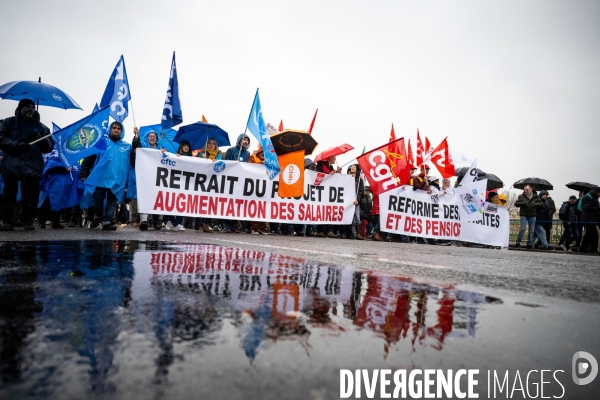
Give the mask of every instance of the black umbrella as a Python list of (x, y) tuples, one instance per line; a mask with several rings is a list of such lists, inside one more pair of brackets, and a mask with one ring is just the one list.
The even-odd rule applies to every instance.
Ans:
[(537, 191), (542, 190), (553, 190), (553, 185), (545, 179), (533, 177), (525, 178), (518, 181), (513, 184), (513, 188), (523, 189), (527, 185), (531, 186), (533, 190)]
[(270, 137), (276, 154), (279, 156), (289, 153), (304, 150), (305, 155), (311, 155), (318, 144), (311, 134), (306, 131), (287, 129), (279, 133), (275, 134)]
[(486, 190), (490, 190), (499, 189), (504, 187), (504, 185), (501, 179), (495, 175), (490, 173), (486, 173), (484, 177), (479, 179), (488, 179), (487, 184)]
[(585, 193), (589, 192), (591, 188), (592, 188), (598, 185), (596, 185), (589, 183), (584, 182), (580, 182), (576, 181), (578, 182), (571, 182), (565, 185), (570, 189), (578, 191), (581, 191)]

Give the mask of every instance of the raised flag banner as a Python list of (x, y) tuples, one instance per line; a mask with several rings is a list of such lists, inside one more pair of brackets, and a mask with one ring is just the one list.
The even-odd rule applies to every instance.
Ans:
[(202, 115), (202, 119), (201, 119), (203, 123), (208, 123), (208, 122), (205, 117), (206, 116)]
[(445, 138), (438, 146), (435, 150), (432, 151), (430, 157), (431, 161), (436, 167), (444, 179), (445, 178), (449, 178), (456, 175), (454, 165), (448, 145), (447, 138)]
[(267, 170), (267, 176), (272, 180), (279, 174), (280, 168), (278, 160), (268, 132), (266, 126), (262, 112), (258, 89), (257, 88), (252, 108), (247, 124), (247, 128), (261, 144), (264, 150), (264, 164)]
[(183, 121), (181, 106), (179, 96), (179, 92), (175, 56), (175, 52), (173, 52), (172, 64), (171, 66), (169, 82), (164, 105), (163, 110), (161, 125), (164, 128), (169, 128), (182, 123)]
[(283, 122), (284, 121), (280, 120), (280, 125), (279, 123), (278, 131), (281, 132), (284, 130), (283, 126)]
[(469, 168), (463, 176), (460, 182), (459, 187), (465, 185), (479, 181), (478, 180), (478, 174), (477, 159), (475, 159)]
[(318, 111), (318, 109), (316, 109), (315, 113), (309, 128), (308, 131), (308, 133), (312, 133), (312, 129), (313, 129), (316, 119)]
[(416, 167), (418, 167), (422, 165), (424, 161), (424, 157), (425, 151), (424, 146), (421, 140), (419, 131), (417, 128), (417, 140), (416, 159), (416, 163), (417, 161)]
[(59, 156), (67, 168), (77, 164), (79, 160), (91, 155), (106, 150), (106, 144), (107, 134), (104, 126), (107, 122), (109, 117), (110, 107), (106, 107), (60, 130), (53, 135), (58, 148)]
[(358, 157), (357, 160), (370, 186), (373, 195), (377, 195), (384, 192), (395, 188), (407, 183), (410, 178), (410, 173), (403, 137), (368, 152)]
[(407, 154), (408, 161), (409, 165), (411, 168), (415, 166), (413, 156), (412, 149), (410, 141), (410, 139), (408, 139)]
[(128, 115), (128, 102), (131, 98), (125, 66), (124, 57), (121, 56), (109, 80), (101, 100), (99, 108), (110, 106), (110, 116), (118, 122), (122, 122)]
[(392, 124), (390, 136), (389, 142), (392, 142), (396, 140), (396, 138), (393, 124)]
[(485, 196), (487, 183), (487, 179), (479, 181), (454, 189), (454, 192), (458, 197), (457, 201), (460, 206), (459, 210), (462, 220), (470, 221), (479, 220), (483, 211), (484, 205), (486, 201)]
[(281, 198), (289, 197), (299, 197), (304, 195), (304, 150), (295, 152), (288, 153), (279, 157), (279, 163), (281, 167), (281, 172), (279, 175), (279, 182), (278, 193)]
[(53, 130), (52, 131), (53, 134), (59, 131), (60, 131), (61, 128), (53, 122), (52, 123)]
[(171, 153), (164, 153), (151, 149), (138, 148), (136, 152), (136, 175), (139, 212), (164, 215), (180, 215), (194, 217), (205, 217), (238, 220), (268, 221), (297, 224), (351, 224), (355, 212), (354, 179), (348, 174), (333, 174), (319, 186), (312, 185), (318, 173), (308, 170), (304, 171), (305, 177), (304, 195), (293, 198), (281, 198), (278, 194), (279, 181), (266, 179), (264, 165), (220, 160), (216, 162), (196, 157), (177, 157)]
[(409, 186), (404, 186), (391, 190), (380, 195), (380, 225), (382, 231), (400, 234), (417, 236), (427, 238), (464, 241), (494, 246), (508, 247), (510, 221), (507, 208), (490, 203), (484, 203), (481, 212), (468, 214), (465, 210), (463, 200), (466, 194), (471, 194), (473, 198), (481, 194), (481, 189), (485, 194), (485, 187), (478, 184), (471, 184), (455, 189), (455, 193), (439, 194), (428, 194), (424, 191), (415, 191)]

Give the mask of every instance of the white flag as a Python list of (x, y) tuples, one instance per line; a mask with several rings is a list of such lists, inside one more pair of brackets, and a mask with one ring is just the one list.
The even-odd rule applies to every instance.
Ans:
[(464, 175), (459, 185), (460, 186), (461, 186), (473, 183), (477, 181), (478, 181), (478, 176), (477, 159), (475, 159), (472, 164)]

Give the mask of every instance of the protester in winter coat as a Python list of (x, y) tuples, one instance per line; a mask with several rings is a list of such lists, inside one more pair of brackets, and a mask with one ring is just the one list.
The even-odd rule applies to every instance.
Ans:
[(229, 148), (225, 154), (224, 160), (238, 160), (243, 162), (247, 162), (248, 158), (250, 157), (250, 153), (248, 149), (250, 145), (250, 137), (245, 134), (240, 134), (237, 139), (235, 146)]
[(51, 152), (54, 147), (54, 142), (51, 136), (32, 145), (30, 143), (50, 134), (49, 129), (40, 122), (40, 115), (35, 109), (35, 103), (29, 99), (20, 100), (13, 116), (0, 121), (0, 149), (3, 154), (2, 162), (0, 166), (0, 174), (4, 181), (3, 195), (0, 204), (0, 217), (3, 221), (0, 231), (13, 231), (13, 209), (17, 202), (17, 197), (20, 181), (21, 197), (21, 212), (20, 219), (24, 226), (25, 230), (34, 230), (33, 221), (36, 212), (39, 199), (39, 186), (44, 166), (42, 154)]
[(361, 227), (361, 231), (363, 239), (367, 239), (366, 238), (369, 232), (367, 232), (367, 228), (371, 214), (372, 206), (372, 201), (370, 193), (370, 187), (366, 186), (364, 189), (364, 194), (360, 201), (360, 209)]
[(600, 220), (600, 205), (599, 201), (600, 193), (600, 187), (594, 187), (585, 195), (581, 198), (581, 222), (584, 226), (585, 232), (579, 250), (581, 252), (596, 253), (598, 250), (598, 236), (597, 227)]
[[(169, 230), (173, 229), (173, 231), (185, 231), (184, 222), (184, 217), (180, 215), (173, 216), (172, 214), (167, 217), (167, 222), (165, 225), (165, 229)], [(192, 152), (190, 142), (186, 140), (180, 142), (176, 155), (176, 157), (186, 156), (191, 158)]]
[[(336, 156), (331, 156), (324, 160), (319, 160), (316, 164), (315, 171), (320, 173), (329, 174), (341, 173), (341, 168), (336, 169), (333, 165), (336, 161)], [(317, 237), (325, 237), (334, 238), (338, 237), (333, 233), (333, 229), (337, 226), (333, 225), (317, 225)]]
[(547, 200), (548, 191), (544, 190), (540, 190), (539, 196), (542, 204), (538, 206), (536, 212), (536, 217), (534, 237), (534, 242), (537, 237), (541, 243), (544, 249), (549, 249), (550, 247), (548, 243), (549, 237), (546, 236), (546, 232), (545, 227), (548, 223), (551, 225), (550, 209)]
[[(137, 214), (137, 186), (135, 172), (135, 168), (136, 152), (138, 148), (145, 148), (159, 150), (162, 152), (167, 152), (158, 145), (158, 134), (152, 131), (147, 134), (144, 141), (140, 136), (138, 128), (134, 126), (134, 137), (132, 142), (131, 163), (132, 166), (129, 174), (127, 196), (132, 200), (131, 202), (133, 218), (138, 218), (134, 215)], [(149, 215), (146, 213), (139, 213), (139, 220), (140, 222), (139, 229), (145, 232), (148, 228), (148, 219)], [(162, 223), (160, 220), (160, 215), (154, 214), (151, 221), (154, 229), (158, 230), (162, 228)]]
[(523, 194), (520, 195), (515, 203), (515, 207), (520, 207), (520, 231), (517, 237), (516, 243), (516, 247), (520, 247), (521, 241), (526, 229), (528, 229), (528, 233), (527, 248), (533, 248), (533, 239), (537, 212), (537, 208), (542, 205), (541, 200), (538, 195), (533, 193), (531, 186), (525, 185)]
[(559, 211), (559, 217), (563, 224), (563, 234), (560, 240), (559, 244), (561, 248), (565, 251), (571, 251), (570, 245), (572, 240), (572, 236), (577, 235), (577, 232), (575, 228), (575, 224), (577, 220), (576, 212), (576, 205), (577, 197), (573, 195), (570, 196), (568, 201), (563, 202)]
[[(102, 230), (116, 230), (116, 226), (111, 223), (118, 202), (124, 202), (125, 189), (131, 164), (131, 152), (132, 146), (122, 140), (123, 132), (123, 125), (116, 121), (109, 126), (109, 139), (106, 150), (98, 155), (87, 157), (83, 162), (88, 166), (98, 160), (87, 178), (80, 175), (84, 181), (85, 189), (84, 199), (93, 193), (93, 201), (95, 218), (90, 225), (91, 230), (97, 227), (102, 223)], [(106, 208), (103, 206), (106, 200)], [(82, 202), (87, 204), (87, 200)]]
[(422, 165), (421, 167), (421, 171), (419, 175), (413, 179), (414, 184), (413, 185), (413, 189), (416, 190), (421, 190), (425, 191), (429, 194), (433, 193), (429, 187), (429, 185), (427, 179), (427, 175), (430, 169), (428, 165)]
[(205, 148), (198, 153), (196, 157), (208, 159), (212, 160), (214, 162), (223, 158), (222, 154), (219, 150), (216, 140), (210, 137), (207, 142)]

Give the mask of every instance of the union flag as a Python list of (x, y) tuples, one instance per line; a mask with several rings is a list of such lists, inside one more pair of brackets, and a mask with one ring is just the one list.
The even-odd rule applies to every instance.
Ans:
[(377, 195), (392, 189), (408, 183), (410, 178), (410, 174), (409, 165), (403, 137), (368, 152), (358, 157), (357, 160), (369, 183), (373, 195)]

